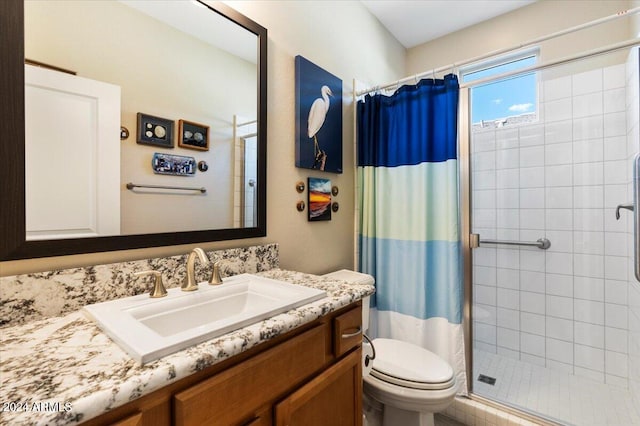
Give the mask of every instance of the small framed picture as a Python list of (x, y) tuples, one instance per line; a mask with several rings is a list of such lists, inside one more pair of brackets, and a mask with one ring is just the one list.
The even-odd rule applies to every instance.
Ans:
[(326, 221), (331, 220), (331, 181), (328, 179), (309, 177), (308, 180), (308, 221)]
[(180, 147), (205, 151), (209, 151), (209, 126), (181, 119), (179, 122), (179, 133), (178, 144)]
[(137, 113), (137, 143), (140, 144), (159, 146), (167, 148), (174, 148), (174, 121), (141, 113)]

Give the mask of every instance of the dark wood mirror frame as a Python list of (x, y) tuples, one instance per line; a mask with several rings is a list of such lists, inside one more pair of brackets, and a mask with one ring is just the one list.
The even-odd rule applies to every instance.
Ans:
[(266, 236), (266, 167), (267, 127), (266, 101), (267, 93), (267, 30), (263, 27), (226, 5), (217, 2), (214, 6), (204, 4), (214, 13), (218, 13), (253, 33), (258, 37), (258, 140), (258, 193), (257, 226), (252, 228), (224, 229), (103, 237), (32, 241), (26, 241), (25, 196), (25, 169), (24, 60), (24, 0), (3, 0), (0, 4), (0, 100), (0, 197), (0, 261), (142, 248), (260, 237)]

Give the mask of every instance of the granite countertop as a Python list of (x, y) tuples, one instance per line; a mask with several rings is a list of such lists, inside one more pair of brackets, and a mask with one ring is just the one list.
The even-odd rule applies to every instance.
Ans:
[(75, 424), (90, 419), (226, 359), (358, 300), (374, 292), (374, 287), (369, 285), (349, 285), (342, 281), (296, 272), (276, 269), (258, 274), (267, 277), (325, 290), (329, 296), (320, 300), (178, 352), (147, 364), (140, 366), (90, 320), (79, 311), (64, 316), (41, 320), (0, 330), (0, 424), (23, 425), (60, 425)]

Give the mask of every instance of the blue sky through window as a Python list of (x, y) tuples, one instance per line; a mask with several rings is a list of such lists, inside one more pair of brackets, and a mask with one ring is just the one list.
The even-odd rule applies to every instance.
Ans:
[[(477, 123), (484, 120), (489, 121), (536, 111), (536, 74), (530, 73), (472, 88), (471, 93), (471, 115), (472, 123)], [(469, 82), (515, 70), (535, 65), (537, 56), (531, 56), (503, 64), (473, 72), (463, 74), (462, 81)]]

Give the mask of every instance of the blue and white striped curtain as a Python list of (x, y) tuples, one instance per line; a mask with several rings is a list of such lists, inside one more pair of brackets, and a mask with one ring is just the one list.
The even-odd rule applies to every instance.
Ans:
[(370, 332), (373, 336), (398, 339), (422, 346), (446, 359), (456, 371), (460, 393), (466, 393), (462, 315), (463, 295), (459, 208), (457, 147), (458, 82), (456, 75), (446, 75), (443, 80), (423, 79), (416, 85), (401, 86), (393, 96), (369, 95), (357, 104), (358, 129), (359, 267), (361, 271), (373, 275), (376, 281), (376, 292), (372, 301)]

